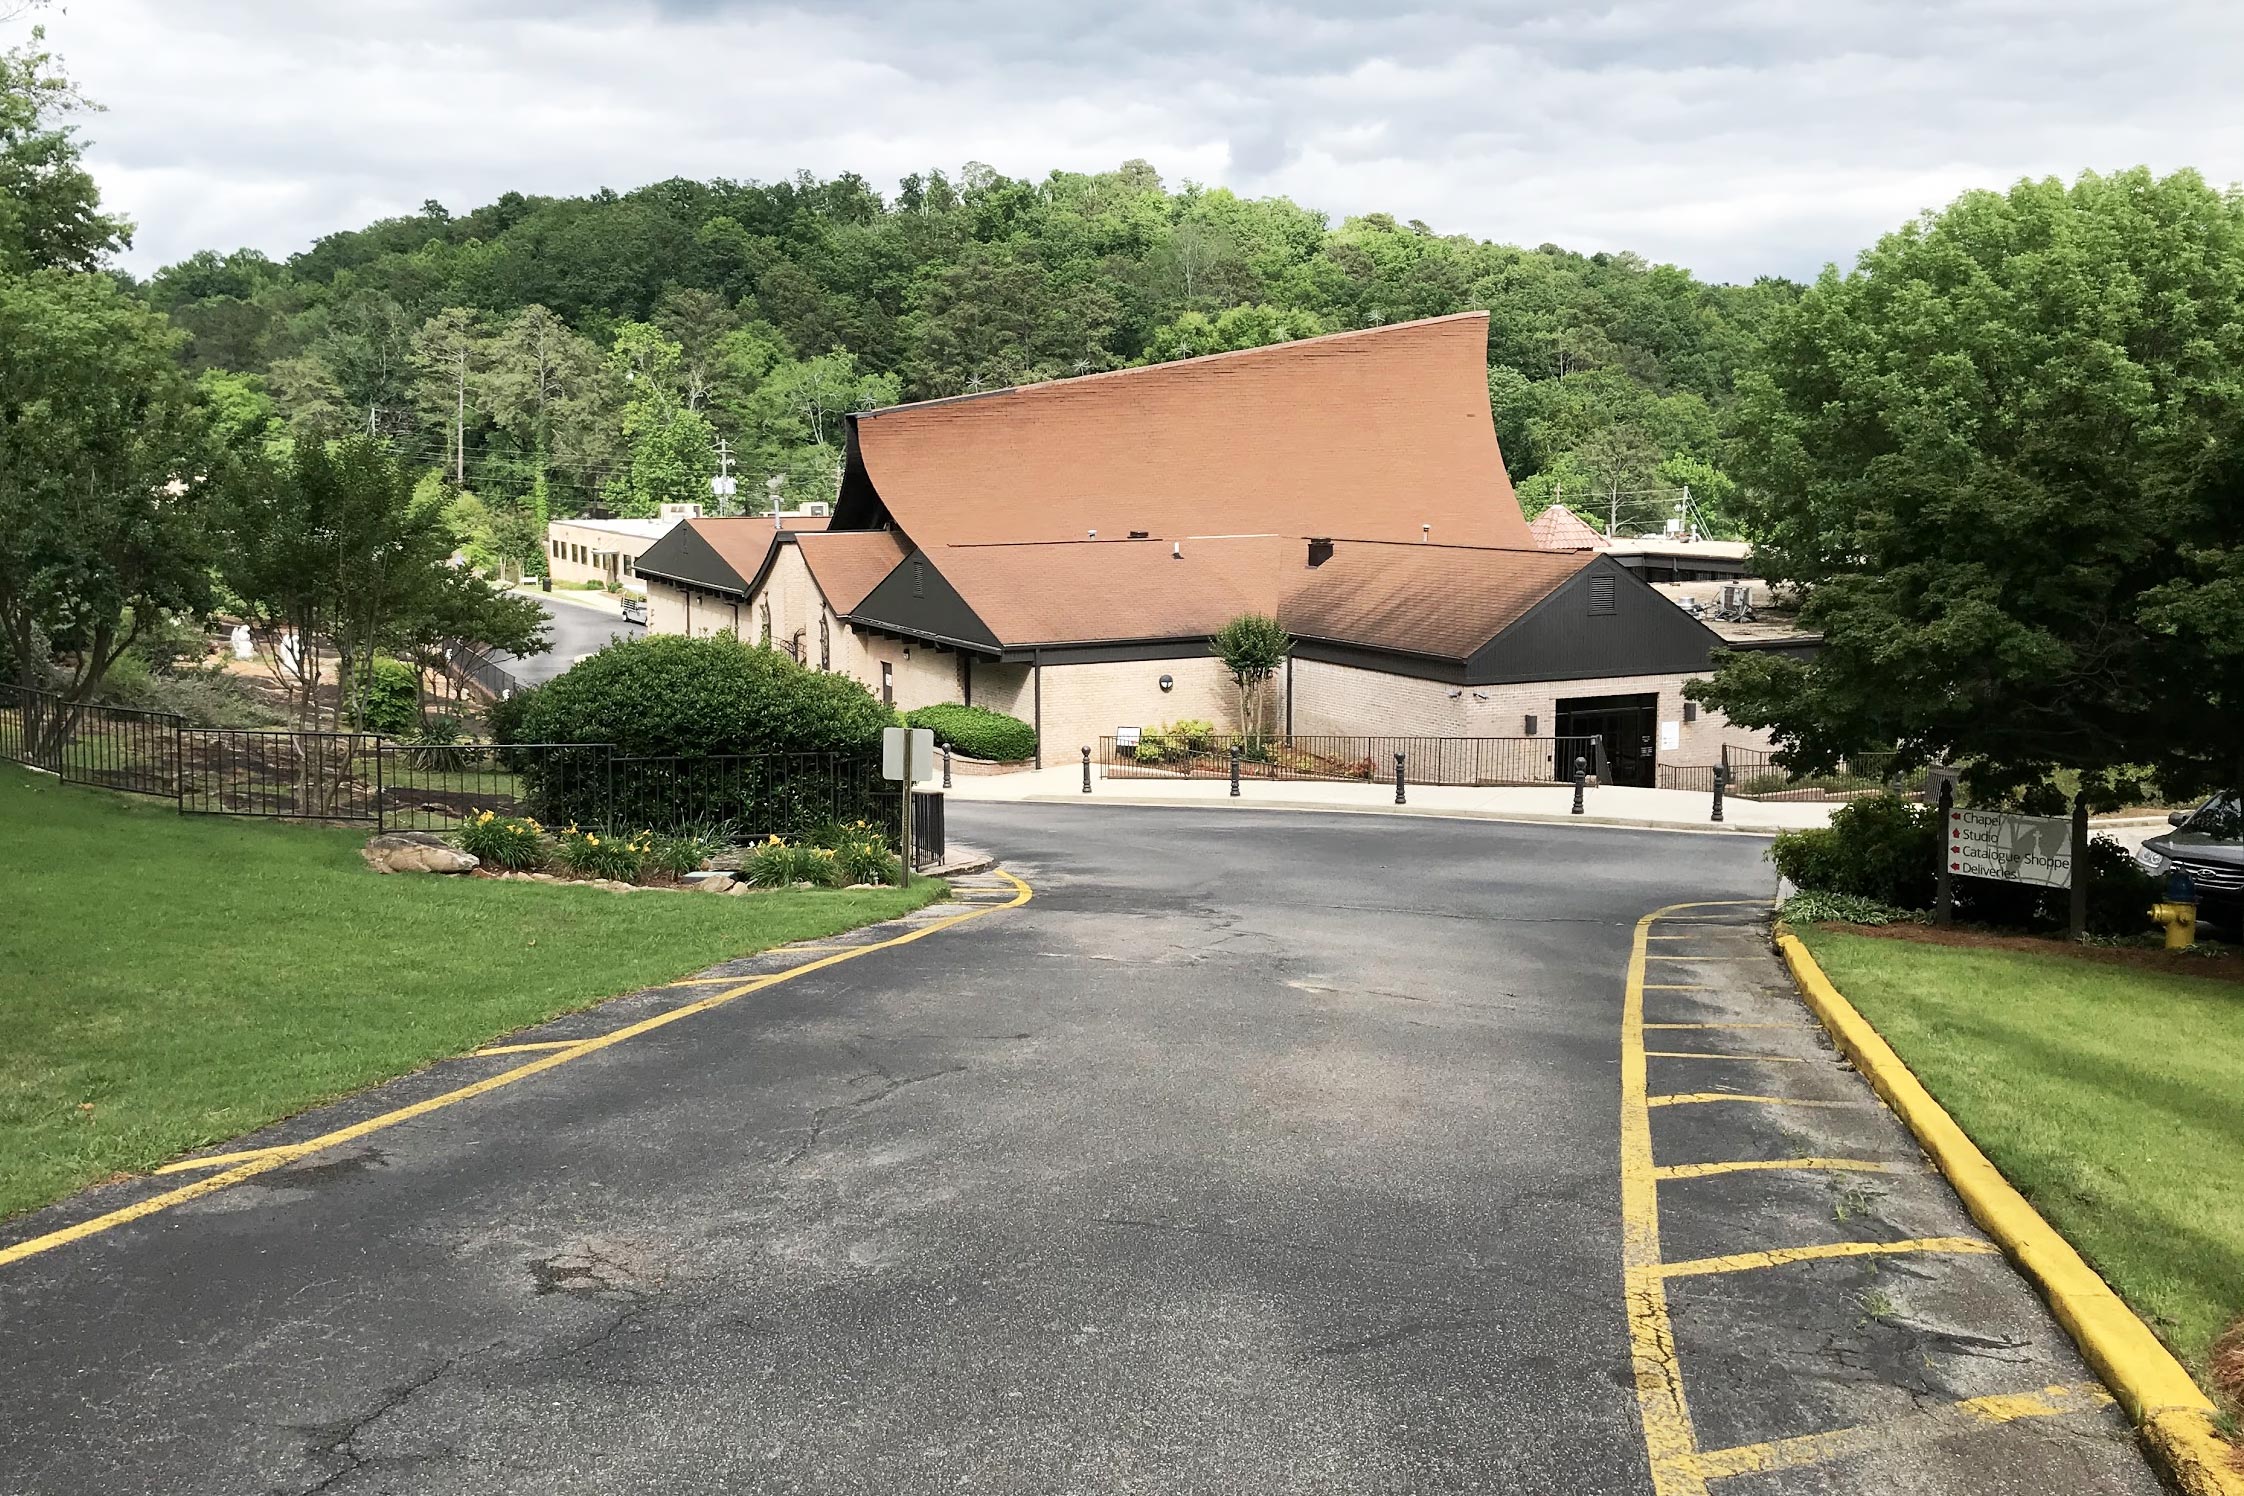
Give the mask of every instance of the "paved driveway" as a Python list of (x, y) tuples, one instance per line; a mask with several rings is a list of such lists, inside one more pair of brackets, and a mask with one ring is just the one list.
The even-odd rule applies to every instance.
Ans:
[[(1773, 879), (1747, 838), (1333, 816), (1027, 806), (962, 809), (955, 834), (1003, 850), (1035, 901), (812, 973), (196, 1201), (0, 1268), (0, 1492), (767, 1492), (1652, 1493), (1640, 1399), (1653, 1397), (1624, 1282), (1626, 976), (1643, 914), (1679, 900), (1765, 899)], [(1989, 1491), (2154, 1492), (2131, 1445), (2022, 1284), (1987, 1271), (1922, 1333), (2018, 1341), (2015, 1392), (2071, 1388), (1972, 1459), (1954, 1454), (1979, 1424), (1942, 1415), (1941, 1389), (1850, 1276), (1826, 1293), (1787, 1293), (1766, 1332), (1740, 1307), (1742, 1270), (1671, 1296), (1692, 1412), (1723, 1446), (1816, 1432), (1864, 1407), (1906, 1421), (1902, 1434), (1740, 1475), (1667, 1454), (1660, 1492)], [(1720, 1181), (1669, 1221), (1675, 1248), (1697, 1259), (1775, 1243), (1807, 1212), (1825, 1242), (1851, 1218), (1811, 1192), (1723, 1193)], [(1672, 996), (1799, 1025), (1742, 924)], [(1719, 1106), (1694, 1106), (1685, 1138), (1720, 1158)], [(1824, 1084), (1853, 1085), (1799, 1032), (1787, 1036)], [(1847, 1381), (1910, 1384), (1886, 1399), (1842, 1396)], [(1844, 1349), (1868, 1324), (1883, 1337), (1870, 1357)]]
[(551, 649), (543, 653), (519, 658), (500, 652), (493, 658), (525, 684), (539, 684), (553, 678), (578, 661), (602, 649), (615, 640), (638, 637), (645, 632), (643, 626), (624, 622), (609, 601), (591, 602), (581, 594), (526, 592), (547, 613)]

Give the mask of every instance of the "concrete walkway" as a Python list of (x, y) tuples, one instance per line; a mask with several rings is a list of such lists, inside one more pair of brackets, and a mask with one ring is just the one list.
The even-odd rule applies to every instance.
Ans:
[(1587, 789), (1583, 816), (1571, 815), (1571, 785), (1492, 787), (1407, 786), (1407, 805), (1395, 806), (1393, 783), (1243, 780), (1239, 799), (1231, 799), (1226, 779), (1102, 778), (1094, 765), (1092, 794), (1082, 793), (1082, 767), (1080, 763), (1006, 775), (956, 776), (948, 793), (953, 800), (974, 802), (1124, 804), (1413, 814), (1507, 821), (1584, 823), (1665, 829), (1726, 830), (1761, 834), (1827, 824), (1834, 804), (1726, 800), (1724, 822), (1711, 823), (1711, 795), (1696, 792), (1603, 786)]

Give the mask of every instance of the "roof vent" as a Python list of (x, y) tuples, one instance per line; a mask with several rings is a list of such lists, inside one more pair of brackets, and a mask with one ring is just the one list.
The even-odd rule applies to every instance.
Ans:
[(1430, 524), (1421, 524), (1422, 537), (1422, 541), (1430, 541), (1430, 532), (1431, 528)]
[(1312, 568), (1319, 567), (1334, 555), (1334, 542), (1329, 538), (1312, 538), (1308, 540), (1307, 565)]
[(1182, 554), (1181, 547), (1181, 542), (1173, 542), (1172, 553), (1172, 557), (1176, 559), (1181, 559)]
[(1096, 540), (1098, 531), (1094, 528), (1087, 531), (1087, 539)]
[(1150, 538), (1150, 532), (1145, 530), (1132, 530), (1128, 532), (1128, 539), (1143, 539)]

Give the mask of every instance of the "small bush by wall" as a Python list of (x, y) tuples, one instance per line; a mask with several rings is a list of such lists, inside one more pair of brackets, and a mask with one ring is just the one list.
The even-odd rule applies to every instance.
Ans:
[(917, 709), (905, 715), (908, 726), (931, 729), (937, 742), (971, 757), (1009, 763), (1031, 758), (1036, 750), (1036, 734), (1030, 724), (1010, 715), (982, 708), (955, 704), (941, 704)]

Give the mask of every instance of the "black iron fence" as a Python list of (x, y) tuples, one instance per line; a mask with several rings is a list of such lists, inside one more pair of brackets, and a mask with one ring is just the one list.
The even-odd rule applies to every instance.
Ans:
[(477, 646), (468, 642), (455, 640), (444, 646), (445, 673), (462, 689), (473, 691), (488, 700), (501, 700), (510, 697), (522, 688), (522, 682)]
[[(1904, 771), (1895, 768), (1899, 756), (1891, 751), (1850, 755), (1834, 770), (1811, 773), (1794, 771), (1777, 764), (1772, 751), (1724, 745), (1720, 765), (1728, 770), (1727, 796), (1765, 801), (1838, 802), (1890, 791), (1912, 800), (1923, 800), (1926, 790), (1926, 769), (1921, 766)], [(1711, 793), (1717, 765), (1661, 765), (1657, 769), (1657, 787)]]
[(1242, 779), (1390, 781), (1399, 752), (1410, 784), (1457, 786), (1528, 785), (1571, 782), (1576, 758), (1583, 758), (1590, 774), (1602, 776), (1607, 769), (1601, 737), (1556, 737), (1318, 736), (1292, 735), (1195, 734), (1188, 738), (1149, 731), (1132, 743), (1112, 737), (1100, 738), (1098, 763), (1105, 778), (1181, 778), (1229, 776), (1233, 747), (1239, 750)]
[(878, 757), (829, 753), (652, 757), (627, 755), (607, 744), (410, 744), (365, 733), (206, 729), (171, 714), (66, 703), (51, 694), (0, 686), (0, 757), (52, 772), (65, 780), (173, 800), (181, 813), (296, 818), (365, 823), (384, 829), (446, 830), (482, 813), (529, 816), (548, 826), (795, 837), (831, 823), (869, 822), (895, 841), (902, 815), (895, 787), (881, 778)]

